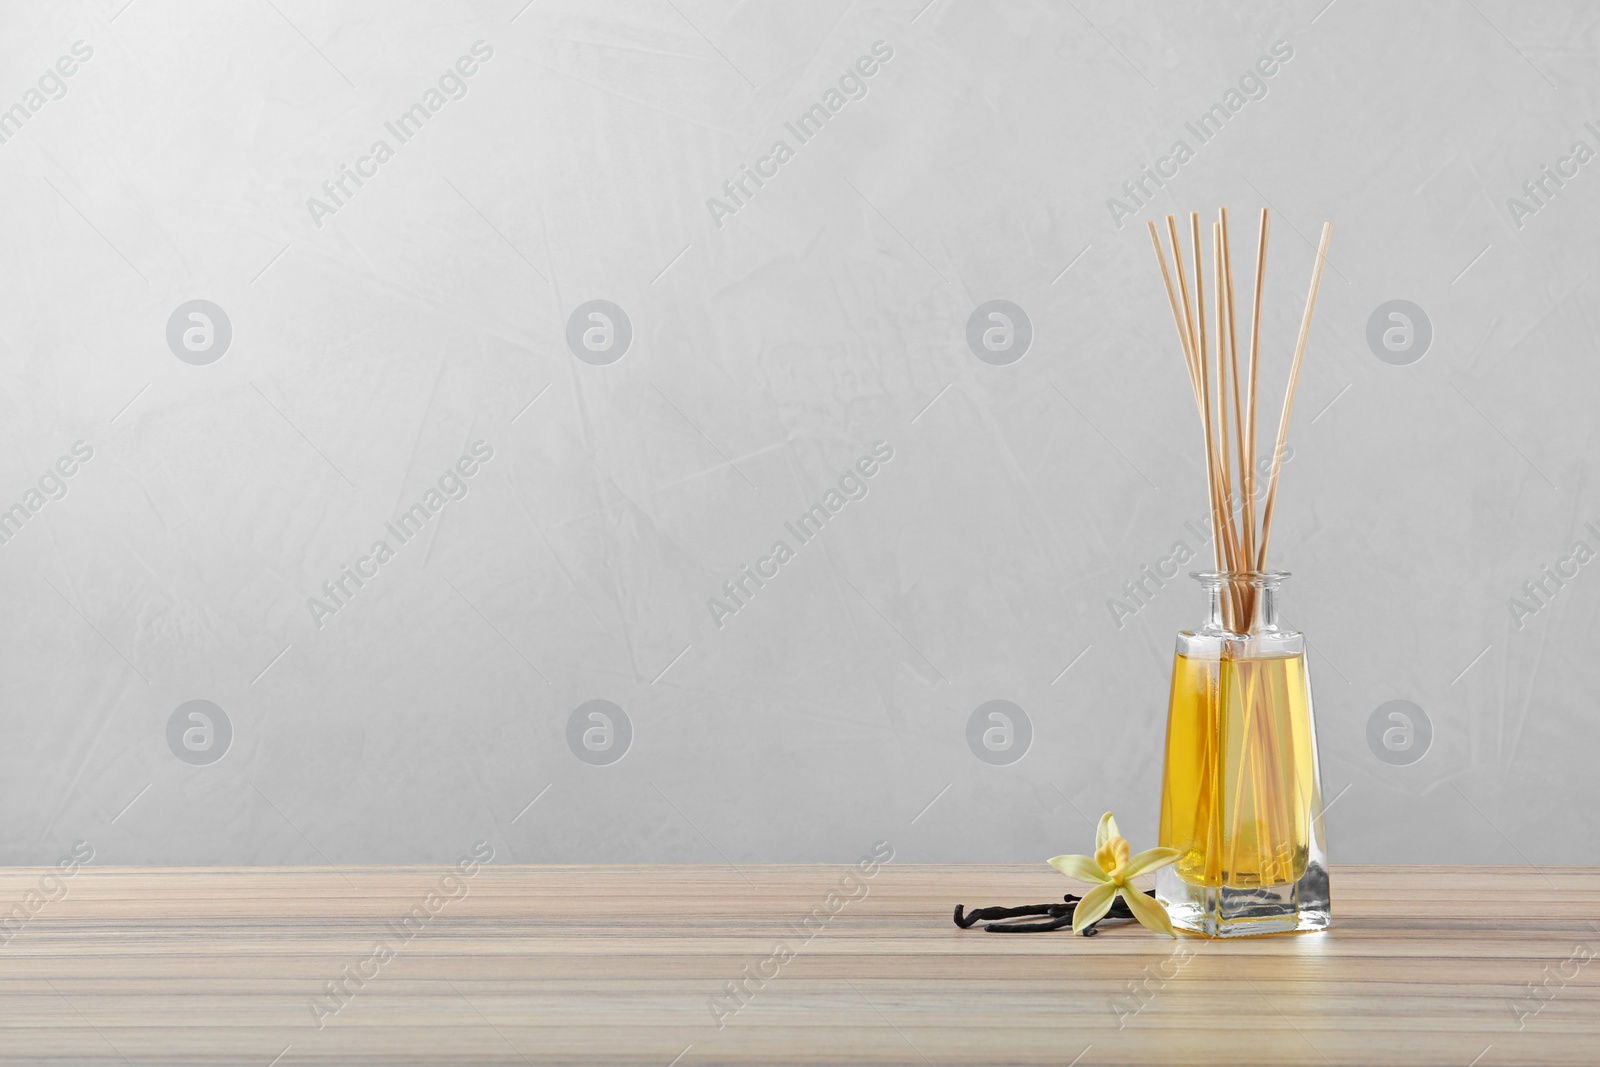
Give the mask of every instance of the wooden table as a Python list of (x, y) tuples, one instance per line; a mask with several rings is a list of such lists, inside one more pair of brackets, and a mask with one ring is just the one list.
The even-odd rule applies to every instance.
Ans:
[(0, 933), (0, 1062), (11, 1064), (675, 1064), (1263, 1064), (1596, 1064), (1600, 1058), (1600, 945), (1600, 868), (1336, 868), (1332, 931), (1224, 942), (1164, 939), (1134, 926), (1109, 926), (1096, 938), (959, 931), (951, 922), (952, 905), (1043, 902), (1075, 887), (1046, 867), (940, 867), (887, 864), (868, 879), (846, 867), (481, 867), (470, 878), (448, 868), (83, 869), (60, 884), (29, 868), (0, 872), (0, 910), (24, 901), (23, 914)]

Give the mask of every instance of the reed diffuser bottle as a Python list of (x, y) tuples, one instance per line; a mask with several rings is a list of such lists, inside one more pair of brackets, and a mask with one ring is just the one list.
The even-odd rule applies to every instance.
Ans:
[(1199, 216), (1191, 213), (1192, 287), (1174, 216), (1167, 216), (1173, 271), (1154, 223), (1149, 226), (1203, 428), (1217, 570), (1194, 575), (1206, 592), (1210, 609), (1202, 627), (1178, 635), (1170, 692), (1159, 844), (1179, 851), (1175, 863), (1157, 872), (1156, 897), (1176, 927), (1215, 938), (1323, 929), (1330, 921), (1330, 888), (1326, 863), (1322, 798), (1304, 637), (1278, 623), (1278, 593), (1287, 574), (1266, 570), (1267, 552), (1289, 421), (1332, 227), (1324, 225), (1288, 379), (1259, 525), (1257, 519), (1256, 418), (1261, 306), (1269, 214), (1261, 211), (1246, 366), (1239, 358), (1226, 208), (1212, 226), (1211, 285), (1213, 339), (1208, 336), (1206, 283)]
[(1206, 591), (1210, 608), (1204, 626), (1178, 635), (1171, 686), (1159, 844), (1181, 852), (1175, 864), (1157, 872), (1157, 895), (1176, 927), (1215, 937), (1320, 929), (1328, 926), (1330, 907), (1320, 783), (1309, 680), (1302, 634), (1279, 626), (1277, 596), (1286, 573), (1228, 574), (1209, 572), (1194, 575)]

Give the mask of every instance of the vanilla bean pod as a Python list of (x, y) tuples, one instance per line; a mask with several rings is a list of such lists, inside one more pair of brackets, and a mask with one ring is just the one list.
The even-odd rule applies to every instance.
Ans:
[[(967, 929), (980, 922), (988, 923), (984, 928), (985, 932), (1010, 933), (1049, 932), (1071, 926), (1076, 906), (1082, 898), (1069, 893), (1064, 895), (1063, 903), (1014, 906), (992, 906), (966, 911), (964, 905), (956, 904), (953, 917), (955, 925), (962, 929)], [(1133, 913), (1119, 896), (1103, 918), (1118, 919), (1133, 919)], [(999, 923), (992, 920), (1039, 916), (1045, 921), (1025, 923)], [(1084, 936), (1092, 936), (1097, 933), (1098, 920), (1084, 929)], [(1146, 891), (1146, 895), (1154, 897), (1154, 891)]]

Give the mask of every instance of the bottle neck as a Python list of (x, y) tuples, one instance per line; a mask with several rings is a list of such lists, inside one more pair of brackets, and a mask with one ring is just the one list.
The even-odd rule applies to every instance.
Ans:
[(1226, 575), (1214, 573), (1197, 573), (1192, 576), (1201, 583), (1207, 599), (1207, 617), (1203, 628), (1205, 633), (1274, 634), (1280, 632), (1279, 597), (1282, 581), (1289, 575), (1280, 573)]

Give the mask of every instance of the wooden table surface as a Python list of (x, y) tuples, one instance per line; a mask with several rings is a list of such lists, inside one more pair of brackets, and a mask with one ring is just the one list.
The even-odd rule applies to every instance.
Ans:
[(1107, 926), (1098, 937), (992, 934), (953, 927), (951, 907), (1050, 901), (1074, 886), (1047, 867), (888, 866), (847, 881), (848, 867), (482, 867), (470, 878), (443, 868), (84, 868), (60, 883), (31, 868), (0, 871), (0, 909), (19, 903), (26, 918), (0, 923), (0, 1064), (660, 1064), (1168, 1064), (1596, 1064), (1600, 1058), (1600, 899), (1600, 868), (1339, 867), (1333, 873), (1335, 924), (1327, 933), (1234, 940), (1166, 939), (1133, 926)]

